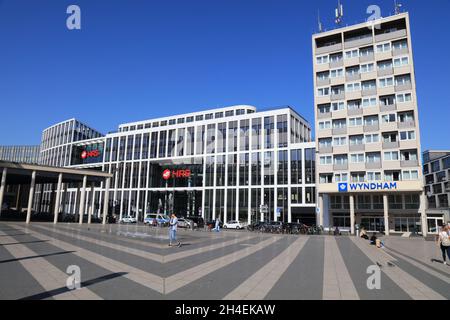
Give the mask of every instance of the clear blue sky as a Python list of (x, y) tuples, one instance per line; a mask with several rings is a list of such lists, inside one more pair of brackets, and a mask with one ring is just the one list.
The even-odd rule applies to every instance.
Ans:
[[(317, 28), (317, 11), (320, 10), (324, 26), (328, 28), (333, 27), (333, 9), (338, 1), (330, 0), (309, 1), (289, 0), (172, 0), (150, 1), (138, 0), (0, 0), (0, 107), (1, 113), (0, 144), (39, 144), (42, 129), (56, 122), (75, 117), (105, 133), (116, 129), (119, 123), (237, 104), (250, 104), (260, 108), (283, 105), (291, 105), (312, 123), (314, 122), (311, 35)], [(450, 148), (450, 58), (449, 24), (450, 0), (433, 0), (427, 1), (403, 0), (404, 8), (411, 14), (423, 151), (427, 149)], [(393, 0), (343, 0), (346, 25), (364, 21), (367, 17), (366, 8), (372, 4), (380, 5), (383, 17), (393, 12)], [(80, 5), (82, 12), (82, 31), (69, 31), (66, 27), (66, 8), (71, 4)]]

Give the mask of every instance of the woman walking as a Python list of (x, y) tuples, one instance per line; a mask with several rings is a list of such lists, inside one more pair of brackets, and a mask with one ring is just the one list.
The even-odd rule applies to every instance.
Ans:
[(438, 240), (438, 244), (440, 247), (442, 254), (443, 263), (447, 265), (448, 265), (446, 261), (446, 254), (449, 259), (450, 259), (450, 241), (449, 232), (449, 228), (447, 225), (442, 227), (440, 234), (439, 232)]

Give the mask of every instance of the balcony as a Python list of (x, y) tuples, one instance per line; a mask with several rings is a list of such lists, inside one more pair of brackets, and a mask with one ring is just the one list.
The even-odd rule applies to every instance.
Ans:
[(331, 112), (321, 113), (319, 111), (318, 115), (318, 119), (326, 119), (331, 118)]
[(330, 61), (330, 69), (339, 68), (339, 67), (343, 67), (344, 63), (343, 58), (342, 59)]
[(404, 84), (396, 85), (395, 88), (396, 91), (404, 91), (411, 90), (412, 88), (412, 84), (410, 83), (406, 83)]
[(400, 165), (402, 168), (405, 167), (418, 167), (419, 165), (418, 160), (402, 160), (404, 161), (400, 161)]
[(391, 75), (395, 72), (394, 71), (393, 67), (387, 67), (389, 68), (380, 69), (377, 73), (378, 77), (382, 77)]
[(345, 93), (343, 92), (339, 92), (341, 93), (332, 93), (331, 96), (331, 100), (333, 101), (344, 100), (345, 98)]
[(408, 121), (402, 122), (398, 122), (398, 127), (399, 129), (403, 129), (414, 128), (415, 126), (415, 122), (412, 120)]
[(379, 108), (376, 106), (369, 106), (371, 107), (367, 107), (363, 108), (363, 114), (366, 115), (375, 115), (379, 113)]
[(384, 105), (381, 104), (380, 107), (380, 111), (383, 112), (396, 111), (397, 109), (397, 108), (396, 104)]
[(345, 41), (344, 44), (345, 49), (353, 48), (358, 47), (369, 45), (373, 43), (373, 38), (372, 36), (368, 36), (368, 37), (361, 38), (350, 40)]
[(363, 144), (353, 144), (355, 145), (350, 145), (349, 147), (349, 151), (352, 152), (361, 151), (365, 151), (365, 145)]
[(361, 75), (358, 73), (354, 74), (346, 74), (346, 80), (347, 82), (360, 80), (361, 79)]
[(375, 57), (373, 52), (371, 53), (366, 55), (360, 56), (359, 61), (360, 59), (360, 63), (364, 63), (368, 62), (373, 61)]
[(348, 170), (348, 163), (335, 163), (333, 166), (333, 170)]
[(380, 42), (397, 39), (399, 38), (403, 38), (407, 36), (406, 30), (404, 29), (400, 30), (399, 30), (392, 32), (380, 34), (375, 36), (375, 42)]
[(379, 130), (379, 124), (374, 124), (370, 125), (364, 125), (364, 132), (375, 132)]
[(384, 132), (395, 131), (399, 130), (398, 129), (398, 127), (397, 122), (385, 122), (383, 121), (380, 126), (380, 130)]
[(333, 128), (332, 130), (332, 134), (335, 135), (342, 135), (347, 133), (347, 129), (346, 127), (342, 127), (340, 128)]
[(375, 88), (371, 88), (367, 89), (363, 89), (361, 92), (361, 93), (363, 97), (368, 96), (373, 96), (377, 94), (377, 89)]
[(407, 48), (403, 48), (397, 49), (395, 48), (391, 51), (393, 52), (393, 56), (396, 56), (409, 54), (409, 49)]
[(316, 48), (315, 53), (316, 55), (320, 55), (330, 53), (337, 51), (341, 51), (342, 49), (342, 43), (338, 43), (336, 44), (327, 46), (319, 47), (321, 48)]
[(330, 79), (328, 78), (326, 79), (317, 79), (316, 84), (318, 87), (325, 86), (329, 85), (330, 83)]
[(366, 169), (381, 169), (382, 167), (381, 161), (377, 161), (379, 162), (366, 162)]
[(348, 109), (348, 116), (364, 115), (363, 114), (363, 109), (359, 108), (355, 108), (357, 109)]
[(333, 148), (332, 146), (328, 146), (320, 147), (319, 145), (319, 153), (324, 154), (334, 153), (333, 152)]
[(397, 141), (393, 142), (383, 142), (382, 144), (382, 148), (385, 149), (398, 149), (399, 147), (399, 142)]

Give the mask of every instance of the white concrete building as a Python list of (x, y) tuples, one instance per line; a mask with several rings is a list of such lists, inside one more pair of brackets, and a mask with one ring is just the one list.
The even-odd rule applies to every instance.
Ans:
[(312, 37), (314, 72), (316, 141), (318, 147), (317, 168), (318, 205), (320, 212), (320, 225), (337, 226), (355, 232), (355, 224), (362, 225), (368, 230), (389, 233), (421, 232), (426, 222), (422, 177), (420, 136), (414, 67), (408, 12), (373, 21), (373, 26), (363, 23), (316, 34)]

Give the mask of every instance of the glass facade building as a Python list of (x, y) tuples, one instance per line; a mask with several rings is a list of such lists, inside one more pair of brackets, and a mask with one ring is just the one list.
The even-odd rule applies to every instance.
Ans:
[[(142, 221), (146, 213), (167, 213), (174, 212), (182, 216), (202, 216), (206, 221), (220, 217), (221, 221), (238, 220), (250, 223), (260, 221), (274, 221), (316, 223), (315, 204), (316, 199), (315, 182), (315, 145), (312, 141), (310, 124), (290, 107), (282, 107), (261, 111), (252, 106), (233, 106), (223, 108), (119, 125), (118, 131), (104, 136), (92, 136), (72, 142), (66, 152), (70, 152), (69, 163), (64, 162), (64, 166), (99, 169), (113, 174), (110, 192), (109, 212), (119, 217), (131, 215)], [(64, 201), (65, 213), (77, 213), (75, 205), (78, 192), (77, 186), (69, 186), (68, 195)], [(94, 215), (101, 213), (102, 186), (94, 186)], [(51, 147), (59, 151), (60, 146), (56, 144)], [(56, 152), (56, 158), (66, 158)], [(49, 158), (48, 153), (43, 153), (43, 158)], [(86, 198), (88, 208), (91, 200)]]
[(4, 161), (13, 162), (32, 164), (38, 164), (40, 155), (40, 145), (36, 146), (0, 146), (0, 160)]

